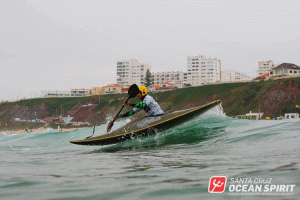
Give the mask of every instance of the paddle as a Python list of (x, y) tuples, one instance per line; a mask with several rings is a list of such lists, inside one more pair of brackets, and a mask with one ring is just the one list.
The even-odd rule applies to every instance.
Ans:
[[(127, 101), (131, 98), (133, 98), (139, 93), (139, 89), (137, 85), (135, 84), (133, 84), (133, 86), (132, 84), (128, 90), (128, 93), (129, 95), (126, 101)], [(112, 128), (114, 124), (115, 120), (115, 118), (113, 121), (109, 122), (108, 126), (107, 127), (107, 132), (111, 132), (110, 131)], [(118, 116), (124, 107), (124, 103), (122, 107), (116, 116)]]

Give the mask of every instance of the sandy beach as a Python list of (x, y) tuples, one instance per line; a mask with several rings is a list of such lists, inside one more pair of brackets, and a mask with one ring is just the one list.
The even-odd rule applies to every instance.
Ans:
[[(16, 134), (18, 135), (19, 134), (27, 133), (42, 132), (49, 130), (51, 128), (47, 128), (41, 127), (41, 128), (33, 129), (29, 129), (26, 131), (25, 129), (19, 130), (2, 131), (0, 132), (5, 133), (9, 135)], [(82, 128), (77, 128), (79, 127), (75, 128), (68, 128), (52, 129), (57, 131), (60, 132), (64, 132), (71, 131), (79, 129), (83, 129)], [(87, 127), (82, 127), (85, 128)]]

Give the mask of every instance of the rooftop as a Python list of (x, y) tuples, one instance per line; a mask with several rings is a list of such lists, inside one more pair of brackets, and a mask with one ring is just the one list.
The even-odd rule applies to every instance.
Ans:
[(283, 63), (281, 64), (275, 68), (274, 69), (274, 70), (281, 69), (296, 69), (300, 70), (300, 67), (294, 64), (290, 63)]
[(157, 89), (161, 89), (161, 87), (156, 85), (150, 85), (154, 88)]
[(259, 79), (264, 79), (269, 76), (269, 73), (266, 73), (262, 75), (255, 78), (256, 80)]

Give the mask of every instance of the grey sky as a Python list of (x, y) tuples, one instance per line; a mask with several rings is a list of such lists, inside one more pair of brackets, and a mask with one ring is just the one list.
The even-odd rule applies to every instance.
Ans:
[(186, 71), (186, 58), (190, 55), (204, 55), (219, 58), (222, 63), (222, 69), (235, 69), (253, 76), (256, 75), (258, 61), (272, 60), (277, 63), (288, 62), (300, 65), (300, 12), (298, 0), (274, 1), (269, 0), (251, 1), (135, 1), (51, 0), (0, 0), (0, 65), (1, 69), (0, 78), (0, 99), (14, 99), (39, 95), (41, 90), (69, 90), (73, 88), (89, 88), (116, 82), (116, 62), (119, 60), (135, 58), (142, 62), (152, 65), (152, 71)]

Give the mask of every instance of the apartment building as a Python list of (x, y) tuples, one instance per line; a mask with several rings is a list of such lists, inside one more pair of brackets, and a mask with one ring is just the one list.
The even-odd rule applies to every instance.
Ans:
[(272, 60), (268, 60), (270, 61), (266, 61), (258, 62), (258, 76), (268, 73), (269, 73), (269, 71), (273, 69), (275, 67), (279, 65), (277, 64), (276, 66)]
[(162, 87), (162, 83), (168, 81), (183, 81), (184, 73), (185, 72), (179, 71), (174, 71), (168, 72), (168, 71), (166, 72), (158, 72), (152, 73), (152, 83), (153, 85), (157, 85)]
[(101, 94), (103, 93), (103, 88), (101, 87), (92, 87), (91, 92), (92, 95)]
[(213, 58), (207, 57), (203, 55), (198, 55), (200, 56), (188, 56), (187, 59), (187, 72), (184, 73), (184, 84), (188, 84), (194, 86), (217, 82), (220, 81), (221, 77), (221, 61), (216, 58)]
[(129, 59), (131, 60), (127, 60), (117, 61), (117, 84), (124, 85), (133, 85), (131, 84), (143, 85), (145, 81), (145, 78), (148, 68), (151, 73), (151, 66), (147, 64), (143, 63), (141, 63), (136, 59)]
[(244, 73), (234, 70), (224, 70), (226, 71), (221, 71), (221, 82), (232, 82), (247, 81), (251, 80), (251, 77), (247, 75)]

